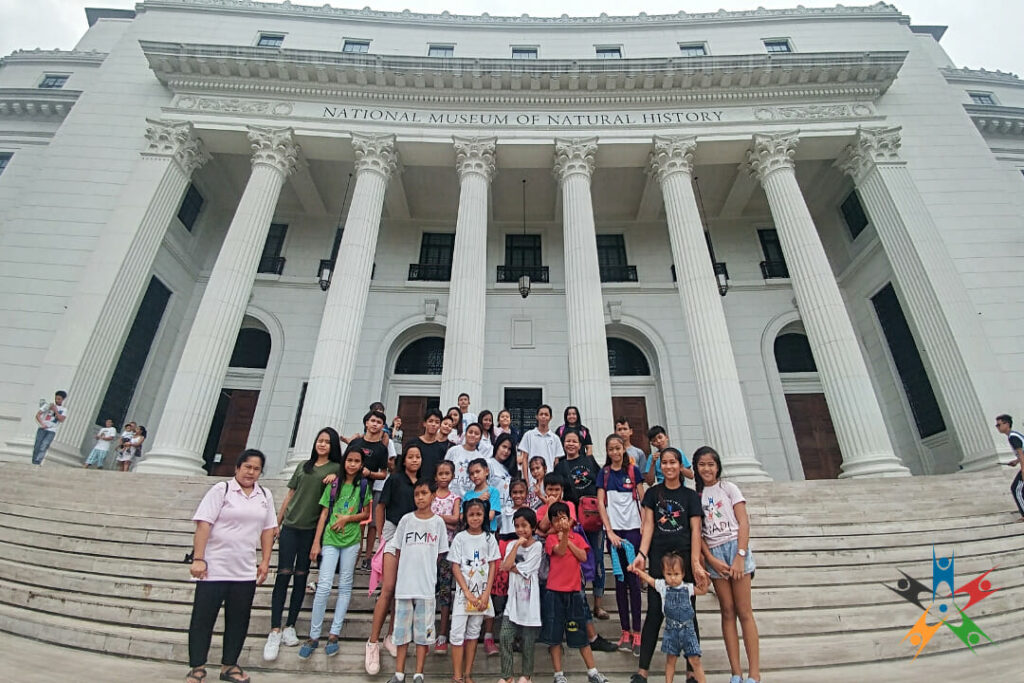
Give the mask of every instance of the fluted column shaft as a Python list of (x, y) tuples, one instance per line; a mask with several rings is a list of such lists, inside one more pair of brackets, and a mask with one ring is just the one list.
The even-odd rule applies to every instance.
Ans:
[(708, 249), (692, 183), (692, 158), (696, 145), (695, 137), (675, 138), (656, 137), (650, 168), (659, 181), (663, 193), (673, 259), (677, 269), (679, 296), (694, 364), (695, 381), (708, 442), (720, 453), (727, 476), (735, 480), (768, 480), (768, 476), (757, 459), (722, 302)]
[(895, 455), (869, 375), (840, 292), (815, 226), (796, 179), (792, 157), (798, 144), (796, 132), (772, 135), (754, 135), (754, 148), (749, 155), (751, 167), (763, 185), (777, 230), (806, 332), (810, 343), (843, 457), (842, 477), (877, 476), (907, 476), (909, 472)]
[[(352, 142), (356, 154), (355, 185), (320, 325), (295, 447), (285, 466), (286, 471), (307, 458), (319, 429), (330, 426), (345, 434), (343, 423), (349, 397), (369, 290), (387, 183), (399, 163), (392, 136), (372, 136), (354, 135)], [(357, 425), (355, 430), (362, 432), (362, 425)]]
[(228, 229), (199, 306), (181, 357), (159, 424), (155, 440), (146, 462), (140, 463), (139, 469), (144, 471), (189, 474), (202, 474), (202, 455), (234, 344), (250, 297), (257, 268), (283, 184), (294, 168), (300, 150), (293, 141), (291, 129), (273, 129), (250, 127), (249, 136), (254, 152), (250, 177)]
[[(980, 374), (976, 377), (969, 371), (963, 346), (959, 342), (947, 310), (955, 316), (958, 311), (957, 303), (963, 298), (962, 284), (904, 161), (899, 156), (900, 128), (861, 129), (854, 144), (847, 148), (837, 165), (854, 179), (858, 193), (884, 248), (899, 286), (900, 298), (917, 330), (917, 340), (930, 363), (932, 374), (943, 400), (961, 452), (963, 470), (976, 470), (998, 466), (999, 435), (991, 429), (989, 416), (984, 409), (977, 381), (984, 381)], [(972, 335), (970, 320), (961, 319), (958, 326), (965, 338)]]
[(444, 357), (441, 382), (441, 406), (456, 405), (458, 394), (465, 392), (478, 401), (482, 394), (485, 342), (484, 326), (486, 314), (486, 250), (489, 185), (495, 171), (495, 140), (455, 138), (457, 156), (456, 165), (460, 180), (460, 195), (449, 291)]
[[(97, 415), (106, 388), (151, 274), (154, 261), (167, 229), (187, 188), (193, 172), (209, 158), (190, 123), (148, 119), (146, 133), (147, 145), (134, 167), (129, 181), (89, 260), (88, 276), (76, 284), (75, 291), (41, 367), (33, 396), (51, 396), (55, 389), (66, 389), (69, 394), (69, 415), (58, 431), (48, 460), (79, 465), (78, 450), (93, 426), (105, 417)], [(21, 436), (32, 438), (37, 430), (33, 415), (22, 419)]]
[(614, 424), (611, 406), (611, 391), (606, 334), (591, 190), (591, 178), (597, 146), (595, 138), (581, 140), (556, 140), (555, 159), (555, 173), (561, 185), (563, 214), (564, 245), (570, 398), (571, 403), (578, 406), (585, 421), (595, 435), (595, 443), (614, 431)]

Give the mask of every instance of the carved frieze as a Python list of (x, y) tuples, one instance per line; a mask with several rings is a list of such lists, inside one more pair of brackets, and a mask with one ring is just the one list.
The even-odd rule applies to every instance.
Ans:
[(810, 120), (820, 120), (849, 118), (853, 117), (860, 118), (871, 116), (875, 112), (869, 105), (862, 103), (854, 104), (816, 104), (793, 106), (782, 106), (760, 107), (754, 110), (755, 119), (762, 121)]

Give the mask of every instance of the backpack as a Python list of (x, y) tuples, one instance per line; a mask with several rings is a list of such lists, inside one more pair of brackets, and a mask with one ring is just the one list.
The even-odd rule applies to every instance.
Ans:
[[(333, 511), (341, 486), (341, 478), (337, 477), (331, 484), (331, 491), (329, 501), (327, 520), (330, 522)], [(367, 479), (365, 477), (360, 480), (358, 500), (356, 514), (361, 513), (364, 503), (365, 495), (368, 485)]]
[[(582, 576), (583, 583), (593, 583), (597, 576), (597, 554), (592, 546), (588, 542), (588, 549), (586, 559), (580, 563), (580, 568)], [(582, 525), (577, 524), (573, 530), (586, 540), (584, 533), (584, 529)], [(603, 551), (601, 557), (603, 561)]]

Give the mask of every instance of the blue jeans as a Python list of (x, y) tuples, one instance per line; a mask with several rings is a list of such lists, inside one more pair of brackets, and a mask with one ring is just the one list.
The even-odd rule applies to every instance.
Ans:
[(55, 437), (56, 433), (42, 428), (37, 428), (33, 451), (32, 463), (36, 465), (41, 465), (52, 442)]
[(328, 600), (336, 570), (340, 572), (338, 591), (334, 616), (330, 629), (330, 634), (339, 636), (348, 608), (352, 591), (355, 565), (361, 546), (357, 543), (349, 547), (323, 546), (321, 551), (322, 557), (319, 567), (318, 581), (313, 604), (309, 637), (314, 640), (320, 637)]

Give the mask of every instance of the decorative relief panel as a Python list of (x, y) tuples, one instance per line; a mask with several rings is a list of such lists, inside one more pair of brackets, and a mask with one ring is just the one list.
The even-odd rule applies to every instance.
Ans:
[(812, 120), (835, 119), (872, 116), (874, 112), (871, 106), (863, 103), (855, 104), (838, 104), (787, 106), (761, 107), (754, 110), (755, 119), (762, 121)]

